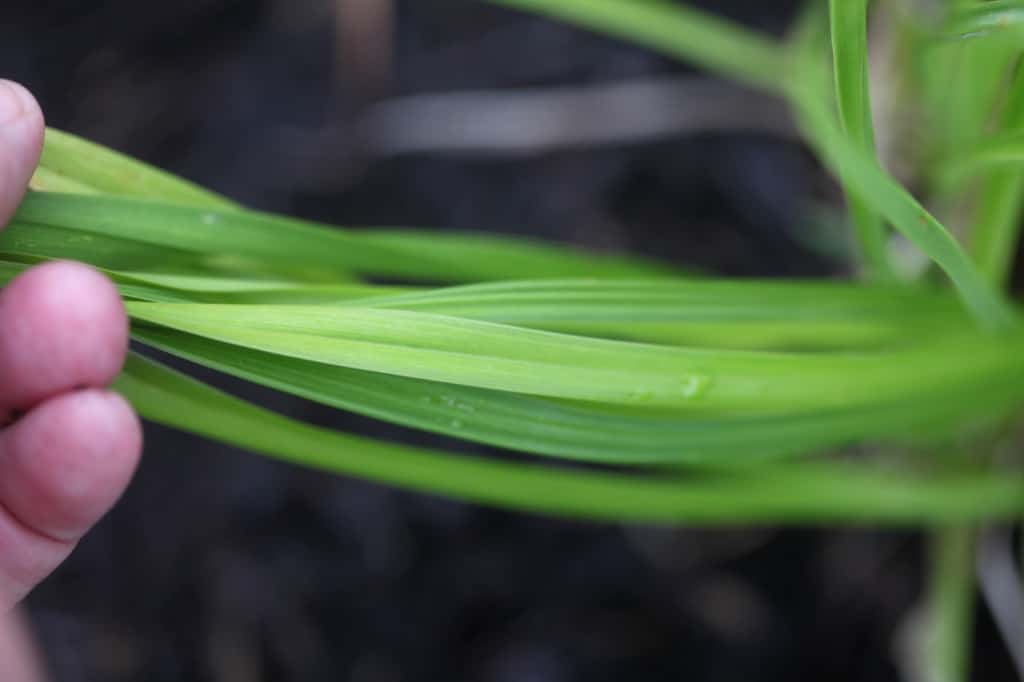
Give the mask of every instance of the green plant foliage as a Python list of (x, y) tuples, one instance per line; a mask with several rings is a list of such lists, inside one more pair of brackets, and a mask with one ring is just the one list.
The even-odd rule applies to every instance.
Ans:
[[(1012, 261), (1019, 240), (1020, 222), (1019, 218), (1024, 207), (1024, 171), (1017, 141), (1024, 133), (1024, 72), (1018, 64), (1011, 82), (1011, 89), (1001, 113), (1000, 134), (994, 136), (994, 143), (980, 143), (977, 148), (964, 153), (967, 168), (994, 166), (985, 181), (975, 214), (976, 226), (972, 233), (972, 251), (981, 268), (997, 286), (1004, 286), (1009, 278)], [(1014, 153), (1018, 155), (1015, 161), (1008, 160)], [(1008, 161), (1011, 167), (1003, 167)]]
[(869, 407), (811, 411), (781, 415), (688, 416), (685, 420), (676, 415), (541, 398), (360, 371), (247, 349), (160, 327), (136, 325), (135, 337), (145, 343), (230, 374), (335, 407), (412, 427), (514, 450), (571, 459), (626, 464), (681, 464), (715, 468), (754, 464), (781, 456), (811, 453), (829, 446), (883, 437), (899, 443), (923, 445), (961, 433), (966, 426), (974, 428), (998, 422), (1020, 401), (1020, 391), (1014, 384), (991, 382), (983, 388), (965, 389), (963, 396), (969, 407), (940, 395), (923, 395), (912, 401), (886, 401)]
[[(973, 246), (973, 262), (923, 196), (915, 196), (880, 165), (875, 150), (867, 72), (866, 4), (862, 0), (813, 5), (785, 41), (753, 32), (688, 6), (650, 0), (499, 0), (504, 6), (532, 10), (655, 49), (788, 99), (810, 147), (846, 190), (867, 268), (890, 281), (884, 283), (730, 281), (682, 272), (663, 264), (512, 238), (408, 229), (337, 228), (248, 210), (220, 196), (73, 136), (50, 130), (40, 169), (10, 228), (0, 235), (0, 283), (43, 259), (74, 258), (104, 269), (121, 291), (133, 322), (133, 338), (186, 360), (343, 410), (509, 451), (604, 465), (601, 471), (497, 460), (379, 442), (305, 425), (243, 402), (145, 359), (133, 355), (118, 385), (146, 418), (314, 468), (472, 501), (577, 518), (716, 523), (972, 523), (1024, 515), (1024, 477), (1018, 467), (945, 467), (931, 447), (988, 441), (1024, 404), (1024, 330), (1017, 324), (1018, 313), (996, 286), (1015, 235), (1021, 181), (1013, 167), (1020, 106), (1016, 97), (999, 98), (1004, 78), (985, 73), (993, 64), (1007, 74), (1014, 54), (985, 12), (957, 10), (907, 33), (921, 45), (911, 64), (963, 63), (979, 82), (961, 86), (977, 97), (937, 115), (930, 129), (971, 124), (958, 136), (922, 135), (935, 143), (937, 170), (928, 169), (938, 196), (968, 196), (964, 177), (1003, 178), (984, 183), (977, 215), (987, 216), (989, 247)], [(887, 263), (886, 222), (925, 253), (953, 284), (896, 282)], [(871, 445), (860, 463), (821, 457), (847, 445)], [(924, 101), (939, 85), (919, 78)], [(977, 250), (1003, 254), (1002, 266)]]
[(837, 464), (772, 469), (741, 474), (692, 476), (654, 476), (560, 469), (466, 457), (361, 438), (301, 424), (236, 399), (133, 354), (117, 386), (146, 416), (161, 422), (302, 465), (465, 500), (540, 513), (586, 519), (719, 524), (756, 521), (773, 522), (826, 523), (838, 521), (895, 525), (932, 521), (1012, 518), (1018, 512), (1024, 481), (976, 475), (934, 478), (895, 475), (891, 472), (860, 470)]
[[(1004, 290), (1014, 258), (1024, 200), (1024, 3), (1014, 0), (937, 2), (930, 13), (904, 0), (808, 2), (785, 40), (760, 34), (688, 5), (660, 0), (491, 0), (624, 39), (785, 99), (805, 140), (846, 195), (866, 281), (727, 281), (641, 259), (513, 238), (423, 230), (337, 228), (249, 210), (224, 197), (72, 135), (50, 129), (33, 189), (0, 239), (0, 285), (44, 259), (71, 258), (102, 268), (125, 298), (135, 341), (196, 364), (336, 408), (427, 432), (550, 460), (513, 461), (444, 452), (333, 432), (266, 411), (133, 353), (117, 386), (148, 419), (303, 466), (508, 509), (594, 520), (702, 524), (768, 523), (909, 525), (935, 527), (927, 643), (918, 654), (936, 679), (964, 681), (969, 671), (973, 525), (1024, 518), (1024, 460), (990, 455), (1024, 408), (1024, 325)], [(872, 117), (867, 12), (874, 6), (888, 11), (884, 39), (898, 45), (898, 78), (880, 85), (915, 117), (909, 122)], [(890, 262), (888, 227), (906, 238), (949, 280), (899, 281)], [(913, 160), (898, 175), (884, 166), (883, 131)], [(836, 456), (847, 445), (862, 448), (856, 460)]]
[(1024, 37), (1024, 4), (1019, 0), (990, 0), (983, 2), (964, 2), (955, 8), (943, 33), (947, 38), (969, 40), (983, 38), (1007, 38), (1018, 40)]
[(812, 51), (796, 50), (793, 61), (796, 78), (789, 86), (791, 102), (812, 145), (817, 149), (823, 160), (837, 175), (852, 194), (869, 200), (873, 209), (887, 220), (949, 276), (961, 297), (981, 324), (991, 329), (1005, 328), (1016, 323), (1016, 318), (1000, 293), (991, 286), (947, 229), (905, 188), (880, 167), (876, 160), (843, 134), (827, 104), (821, 99), (817, 65)]
[(159, 197), (169, 202), (184, 205), (226, 209), (237, 208), (236, 204), (214, 193), (126, 156), (64, 132), (48, 129), (40, 166), (33, 179), (35, 189), (47, 191), (144, 197)]
[[(952, 334), (897, 351), (853, 354), (777, 353), (681, 348), (595, 339), (427, 313), (348, 306), (290, 306), (128, 303), (131, 317), (236, 345), (327, 364), (497, 390), (613, 404), (701, 411), (784, 412), (816, 406), (849, 406), (923, 390), (953, 390), (964, 382), (1017, 369), (1020, 334), (1007, 335), (988, 341), (983, 356), (964, 353), (977, 345), (978, 334)], [(943, 365), (941, 358), (958, 357), (958, 362)]]
[[(836, 92), (842, 128), (852, 144), (856, 145), (867, 154), (874, 156), (874, 138), (867, 66), (867, 0), (829, 0), (829, 6)], [(848, 198), (853, 223), (857, 230), (865, 261), (873, 275), (891, 278), (892, 273), (886, 252), (885, 228), (880, 218), (858, 194), (850, 194)]]
[(296, 272), (311, 271), (318, 280), (356, 275), (431, 281), (470, 281), (575, 275), (622, 276), (657, 276), (671, 272), (667, 268), (618, 257), (584, 254), (530, 241), (478, 235), (436, 235), (426, 232), (396, 230), (344, 231), (302, 221), (248, 211), (203, 208), (144, 199), (48, 193), (34, 193), (25, 199), (8, 230), (0, 238), (0, 251), (26, 256), (54, 256), (36, 243), (41, 240), (66, 243), (65, 256), (101, 265), (114, 261), (134, 266), (133, 258), (168, 250), (181, 263), (204, 263), (217, 256), (231, 256)]
[(774, 92), (779, 90), (780, 75), (785, 69), (785, 56), (781, 46), (771, 39), (696, 9), (664, 0), (492, 0), (495, 4), (531, 11), (644, 45), (653, 49), (698, 65), (714, 73)]

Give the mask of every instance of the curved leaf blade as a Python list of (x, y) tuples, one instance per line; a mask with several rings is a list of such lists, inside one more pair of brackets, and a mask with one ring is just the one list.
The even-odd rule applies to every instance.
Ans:
[(522, 511), (589, 520), (710, 525), (742, 523), (866, 523), (895, 525), (1018, 518), (1024, 496), (1024, 478), (1001, 475), (974, 475), (943, 479), (912, 478), (836, 465), (789, 467), (785, 472), (759, 471), (745, 477), (735, 475), (691, 478), (555, 469), (538, 465), (483, 460), (366, 439), (309, 426), (246, 403), (133, 354), (117, 386), (146, 418), (290, 462), (432, 494)]

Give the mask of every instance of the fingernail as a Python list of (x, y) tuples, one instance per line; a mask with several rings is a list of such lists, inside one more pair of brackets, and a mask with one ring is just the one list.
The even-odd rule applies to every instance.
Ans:
[(27, 92), (20, 86), (10, 81), (0, 79), (0, 125), (5, 125), (14, 121), (22, 116), (26, 109), (26, 103), (28, 96)]

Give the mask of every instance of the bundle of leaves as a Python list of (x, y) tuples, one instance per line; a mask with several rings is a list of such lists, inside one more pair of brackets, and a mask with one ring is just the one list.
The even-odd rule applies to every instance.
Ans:
[[(122, 291), (138, 343), (283, 392), (397, 424), (538, 457), (498, 461), (375, 440), (304, 424), (225, 394), (138, 353), (131, 355), (117, 386), (148, 419), (302, 465), (445, 496), (539, 513), (604, 520), (700, 524), (882, 524), (936, 528), (934, 619), (926, 660), (947, 680), (965, 675), (972, 573), (972, 528), (1024, 518), (1024, 460), (1009, 448), (1024, 401), (1024, 325), (1005, 289), (1016, 249), (1024, 181), (1024, 71), (1020, 67), (1024, 2), (942, 1), (926, 13), (909, 2), (881, 2), (887, 40), (900, 47), (883, 85), (913, 122), (914, 136), (897, 144), (916, 197), (880, 163), (869, 92), (866, 0), (811, 2), (785, 41), (768, 38), (686, 6), (638, 0), (498, 0), (501, 4), (542, 13), (645, 45), (788, 101), (803, 138), (843, 187), (858, 254), (856, 281), (728, 281), (626, 256), (582, 252), (564, 246), (475, 234), (332, 227), (261, 213), (92, 143), (50, 129), (33, 189), (0, 239), (0, 282), (43, 260), (69, 257), (105, 271)], [(909, 274), (896, 257), (903, 246), (915, 249), (925, 263)]]

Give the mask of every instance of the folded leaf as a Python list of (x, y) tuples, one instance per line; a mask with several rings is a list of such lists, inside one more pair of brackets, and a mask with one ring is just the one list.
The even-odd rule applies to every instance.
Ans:
[(418, 312), (347, 307), (130, 303), (126, 305), (133, 318), (270, 353), (346, 367), (469, 386), (552, 397), (677, 410), (787, 412), (804, 409), (861, 405), (922, 390), (956, 391), (960, 385), (996, 376), (1020, 376), (1024, 367), (1019, 351), (1020, 331), (986, 341), (979, 355), (979, 334), (950, 334), (906, 349), (872, 353), (780, 353), (680, 348), (588, 338)]
[(885, 439), (906, 443), (934, 443), (963, 432), (966, 427), (976, 428), (1000, 420), (1024, 398), (1016, 382), (988, 383), (954, 398), (925, 393), (901, 402), (889, 401), (859, 409), (813, 411), (797, 415), (701, 417), (618, 411), (612, 406), (562, 401), (355, 370), (247, 349), (156, 326), (138, 324), (132, 335), (142, 342), (191, 361), (316, 402), (406, 426), (522, 452), (603, 463), (697, 465), (706, 467), (751, 466), (778, 458), (856, 442)]
[(1024, 494), (1024, 478), (1004, 475), (964, 475), (933, 479), (862, 470), (847, 465), (790, 466), (784, 470), (754, 471), (749, 474), (689, 477), (554, 469), (546, 466), (486, 460), (371, 440), (302, 424), (234, 398), (133, 354), (117, 386), (147, 418), (293, 463), (467, 501), (557, 516), (612, 521), (703, 524), (854, 523), (904, 525), (928, 522), (1017, 519)]

